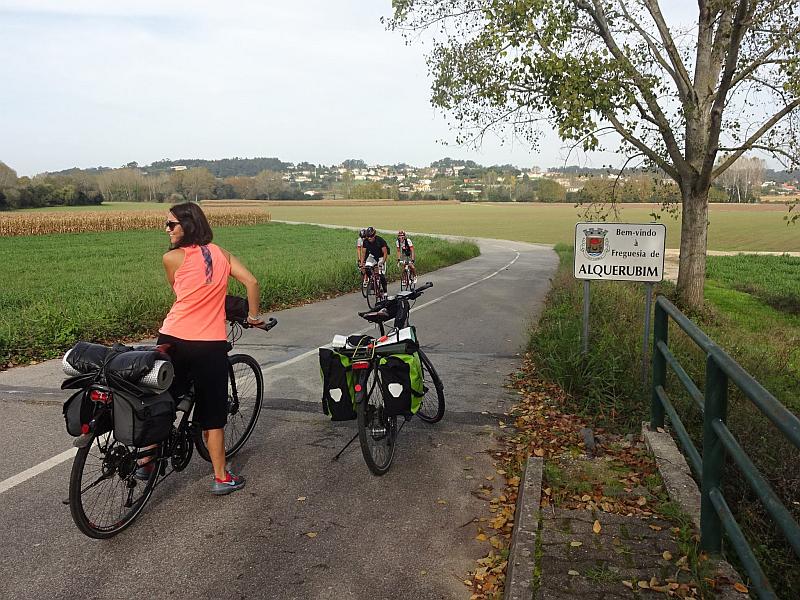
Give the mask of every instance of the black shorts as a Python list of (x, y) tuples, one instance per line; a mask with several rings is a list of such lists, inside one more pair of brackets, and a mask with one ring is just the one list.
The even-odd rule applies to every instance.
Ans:
[(156, 344), (168, 343), (173, 346), (171, 354), (175, 377), (169, 391), (176, 398), (188, 391), (190, 381), (194, 383), (195, 401), (193, 420), (205, 430), (223, 428), (227, 422), (228, 406), (227, 402), (229, 369), (227, 341), (198, 341), (184, 340), (160, 333)]

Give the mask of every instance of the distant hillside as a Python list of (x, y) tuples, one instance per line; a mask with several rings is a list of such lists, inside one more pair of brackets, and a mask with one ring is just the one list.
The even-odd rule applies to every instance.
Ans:
[(216, 160), (194, 159), (184, 159), (174, 160), (166, 159), (154, 162), (143, 169), (149, 172), (169, 171), (174, 166), (184, 166), (188, 168), (202, 167), (208, 169), (215, 177), (222, 178), (234, 176), (254, 176), (264, 170), (277, 171), (283, 171), (290, 165), (275, 157), (271, 158), (262, 157), (250, 158), (241, 158), (235, 157)]

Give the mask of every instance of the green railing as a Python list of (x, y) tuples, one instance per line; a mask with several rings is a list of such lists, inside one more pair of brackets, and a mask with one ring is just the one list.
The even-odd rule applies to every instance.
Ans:
[[(651, 401), (651, 428), (663, 427), (666, 414), (688, 458), (690, 466), (701, 483), (701, 548), (710, 553), (721, 553), (723, 530), (727, 535), (751, 581), (751, 587), (760, 598), (777, 598), (728, 506), (721, 490), (726, 454), (730, 456), (775, 522), (782, 530), (796, 554), (800, 558), (800, 526), (726, 426), (729, 383), (734, 384), (793, 445), (800, 450), (800, 420), (784, 406), (667, 299), (660, 295), (656, 302), (654, 323), (653, 378)], [(668, 327), (670, 318), (706, 353), (705, 389), (702, 393), (668, 347)], [(666, 389), (667, 365), (671, 368), (682, 385), (703, 413), (702, 457), (695, 446), (669, 398)]]

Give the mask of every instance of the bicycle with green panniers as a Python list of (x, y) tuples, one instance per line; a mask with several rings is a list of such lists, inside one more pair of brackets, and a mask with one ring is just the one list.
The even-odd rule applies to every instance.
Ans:
[[(429, 358), (419, 346), (415, 328), (409, 324), (410, 304), (434, 284), (428, 283), (414, 291), (403, 291), (376, 305), (373, 310), (359, 313), (362, 318), (377, 325), (381, 337), (363, 335), (335, 336), (331, 348), (320, 348), (320, 363), (323, 381), (323, 410), (335, 421), (356, 419), (358, 431), (336, 458), (358, 437), (365, 462), (374, 475), (383, 475), (389, 470), (395, 453), (397, 436), (403, 425), (415, 415), (427, 423), (436, 423), (442, 419), (445, 409), (444, 388), (440, 378)], [(385, 323), (393, 319), (395, 324), (387, 333)], [(403, 419), (398, 428), (398, 420)]]

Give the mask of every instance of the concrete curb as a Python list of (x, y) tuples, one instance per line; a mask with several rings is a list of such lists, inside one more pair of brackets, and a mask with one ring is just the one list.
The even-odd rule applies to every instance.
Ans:
[(696, 484), (691, 475), (689, 467), (683, 455), (678, 448), (671, 435), (665, 431), (655, 431), (651, 430), (648, 422), (643, 422), (641, 431), (643, 439), (648, 449), (655, 459), (670, 498), (677, 502), (692, 520), (698, 531), (700, 527), (700, 493)]
[[(689, 515), (698, 532), (700, 528), (700, 491), (691, 475), (689, 467), (683, 455), (678, 448), (671, 435), (665, 431), (655, 431), (651, 430), (648, 422), (642, 422), (642, 436), (651, 454), (655, 457), (658, 469), (661, 475), (670, 498), (679, 504), (684, 512)], [(715, 566), (716, 573), (725, 577), (733, 584), (742, 581), (740, 576), (727, 561), (720, 559)], [(716, 598), (728, 600), (748, 600), (751, 596), (735, 591), (732, 586), (727, 586), (716, 591)]]
[(529, 600), (533, 593), (532, 586), (535, 566), (539, 519), (543, 464), (543, 458), (529, 457), (520, 485), (516, 507), (504, 591), (504, 600)]

